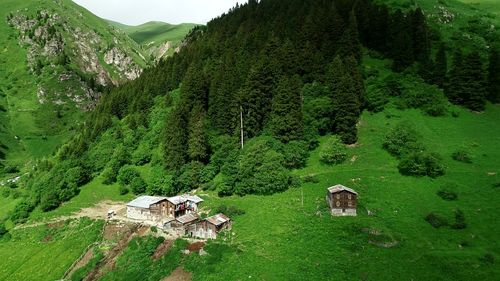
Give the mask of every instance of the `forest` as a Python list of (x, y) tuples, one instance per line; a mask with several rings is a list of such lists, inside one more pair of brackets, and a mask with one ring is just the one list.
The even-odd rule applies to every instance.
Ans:
[[(439, 32), (430, 27), (421, 9), (395, 9), (371, 0), (311, 0), (250, 0), (247, 4), (239, 5), (204, 26), (197, 26), (186, 37), (187, 44), (180, 52), (148, 69), (137, 79), (118, 87), (107, 88), (95, 110), (90, 113), (76, 135), (58, 150), (54, 158), (38, 160), (35, 172), (25, 183), (29, 193), (15, 208), (10, 218), (16, 222), (23, 222), (37, 206), (46, 211), (53, 210), (79, 193), (79, 188), (101, 174), (104, 184), (120, 183), (122, 193), (172, 195), (198, 188), (217, 191), (219, 196), (256, 194), (267, 195), (300, 186), (302, 179), (291, 173), (295, 169), (304, 167), (310, 152), (318, 147), (320, 136), (330, 136), (328, 148), (321, 155), (322, 162), (335, 164), (345, 161), (345, 145), (355, 145), (358, 139), (358, 121), (363, 111), (379, 112), (392, 100), (401, 108), (416, 108), (431, 116), (448, 115), (448, 102), (476, 111), (483, 111), (488, 102), (500, 102), (500, 61), (495, 37), (487, 38), (491, 47), (489, 53), (468, 50), (446, 45)], [(402, 175), (438, 177), (446, 172), (440, 156), (421, 144), (417, 131), (408, 124), (401, 124), (388, 134), (383, 147), (400, 162), (398, 168)], [(392, 60), (392, 74), (382, 80), (361, 65), (366, 56)], [(147, 182), (133, 166), (148, 164), (154, 167), (153, 184)], [(411, 84), (422, 85), (424, 91), (416, 93), (404, 88)]]

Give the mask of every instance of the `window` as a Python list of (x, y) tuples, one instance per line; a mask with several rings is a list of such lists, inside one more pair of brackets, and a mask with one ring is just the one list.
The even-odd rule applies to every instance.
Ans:
[(350, 193), (349, 195), (348, 193), (348, 199), (350, 200), (352, 198)]
[(336, 197), (338, 199), (340, 199), (340, 194), (337, 194)]
[(352, 201), (348, 201), (348, 206), (351, 207), (353, 206)]
[(339, 207), (340, 207), (340, 201), (336, 201), (336, 206)]

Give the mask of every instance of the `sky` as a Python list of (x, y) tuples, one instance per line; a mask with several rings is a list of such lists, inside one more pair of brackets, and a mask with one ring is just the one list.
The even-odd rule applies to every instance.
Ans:
[(227, 11), (238, 3), (244, 3), (248, 0), (72, 0), (76, 3), (100, 17), (129, 25), (137, 25), (151, 21), (161, 21), (173, 24), (186, 23), (192, 23), (205, 24), (213, 18)]

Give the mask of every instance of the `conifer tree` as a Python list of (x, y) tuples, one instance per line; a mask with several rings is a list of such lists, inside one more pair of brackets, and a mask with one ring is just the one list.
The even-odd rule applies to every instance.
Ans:
[(401, 10), (397, 10), (391, 17), (391, 20), (388, 27), (389, 32), (388, 37), (388, 43), (389, 55), (393, 58), (394, 62), (393, 68), (397, 71), (401, 71), (408, 67), (414, 62), (413, 49), (413, 40), (412, 31), (410, 27), (410, 22)]
[(355, 14), (352, 10), (349, 15), (349, 20), (348, 25), (343, 34), (339, 42), (338, 47), (337, 55), (341, 56), (342, 58), (352, 56), (358, 61), (362, 60), (361, 59), (361, 44), (359, 40), (359, 35), (357, 22)]
[(467, 55), (464, 61), (463, 69), (464, 85), (464, 89), (462, 99), (464, 101), (464, 105), (471, 110), (480, 111), (484, 110), (487, 93), (486, 77), (484, 74), (484, 69), (482, 61), (480, 56), (478, 52), (472, 52), (471, 54)]
[(300, 140), (303, 136), (302, 110), (301, 87), (300, 77), (296, 76), (290, 79), (289, 79), (284, 76), (279, 80), (273, 99), (272, 112), (270, 124), (271, 124), (271, 131), (274, 137), (285, 143), (295, 140)]
[(450, 101), (455, 104), (463, 104), (462, 97), (466, 95), (463, 93), (464, 89), (463, 85), (465, 82), (463, 75), (463, 55), (461, 50), (456, 50), (454, 56), (453, 55), (452, 67), (450, 70), (448, 79), (445, 90), (445, 93)]
[(491, 47), (490, 55), (489, 59), (488, 76), (488, 100), (493, 103), (500, 103), (500, 57), (499, 52), (497, 47)]
[(188, 154), (191, 161), (205, 162), (208, 158), (208, 146), (207, 139), (205, 133), (205, 128), (204, 124), (205, 118), (205, 112), (201, 104), (196, 104), (193, 108), (190, 115), (189, 122), (189, 129), (188, 150)]
[(446, 81), (446, 77), (448, 70), (448, 64), (446, 52), (445, 47), (446, 46), (442, 43), (440, 46), (436, 55), (434, 67), (433, 72), (433, 83), (442, 88), (444, 87)]
[(332, 125), (333, 132), (339, 135), (344, 143), (349, 144), (355, 143), (357, 140), (357, 131), (356, 126), (360, 113), (360, 103), (356, 89), (356, 84), (346, 68), (340, 57), (337, 56), (330, 65), (328, 75), (327, 84), (331, 92), (333, 108)]
[(201, 64), (191, 64), (187, 71), (185, 76), (182, 82), (181, 91), (182, 97), (189, 109), (190, 109), (196, 104), (201, 104), (206, 109), (208, 105), (208, 92), (206, 84), (206, 81)]
[(420, 62), (424, 62), (429, 61), (430, 55), (430, 43), (428, 33), (428, 29), (425, 16), (420, 8), (418, 8), (410, 14), (411, 18), (410, 17), (411, 23), (411, 27), (413, 38), (413, 53), (416, 60)]
[(188, 130), (186, 130), (188, 124), (186, 114), (185, 105), (180, 104), (175, 110), (171, 112), (167, 118), (164, 147), (164, 161), (166, 169), (178, 170), (187, 162), (188, 158), (188, 145), (187, 147), (188, 139)]

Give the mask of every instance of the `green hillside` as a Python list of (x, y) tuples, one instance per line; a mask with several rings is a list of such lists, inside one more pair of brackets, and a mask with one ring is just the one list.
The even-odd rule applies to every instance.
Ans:
[[(14, 186), (0, 186), (0, 261), (0, 280), (59, 280), (79, 255), (93, 253), (69, 280), (164, 280), (179, 278), (179, 271), (192, 280), (497, 280), (500, 275), (499, 209), (500, 201), (500, 129), (500, 67), (498, 19), (489, 9), (452, 0), (333, 0), (251, 0), (204, 25), (195, 27), (188, 35), (180, 52), (146, 69), (136, 80), (108, 89), (94, 109), (53, 156), (39, 162)], [(201, 217), (223, 212), (232, 218), (233, 226), (205, 244), (202, 252), (185, 252), (193, 242), (189, 237), (165, 238), (160, 225), (127, 232), (133, 226), (129, 220), (107, 222), (99, 232), (109, 205), (118, 208), (138, 195), (172, 196), (188, 192), (203, 197)], [(325, 199), (327, 188), (338, 183), (357, 190), (357, 217), (333, 217)], [(135, 34), (143, 47), (154, 40), (162, 23), (148, 23)], [(135, 28), (110, 23), (125, 32)]]
[(174, 25), (162, 22), (155, 21), (149, 22), (136, 26), (131, 26), (107, 20), (111, 25), (124, 32), (137, 43), (143, 46), (144, 49), (148, 50), (148, 53), (157, 59), (161, 57), (172, 55), (174, 51), (181, 43), (190, 30), (194, 28), (196, 24), (185, 23), (177, 25)]
[[(119, 84), (137, 75), (142, 68), (146, 67), (148, 62), (144, 59), (139, 46), (129, 38), (112, 30), (104, 21), (68, 0), (60, 1), (19, 1), (7, 0), (2, 2), (0, 9), (0, 40), (2, 44), (0, 78), (1, 105), (0, 120), (0, 142), (6, 145), (3, 149), (8, 163), (21, 167), (31, 159), (48, 156), (72, 135), (83, 119), (84, 112), (94, 107), (97, 99), (104, 85)], [(126, 60), (129, 55), (131, 60), (121, 65), (105, 62), (105, 54), (113, 49), (113, 45), (121, 46), (115, 51), (115, 57), (123, 55), (122, 60)], [(30, 19), (34, 25), (30, 26)]]

